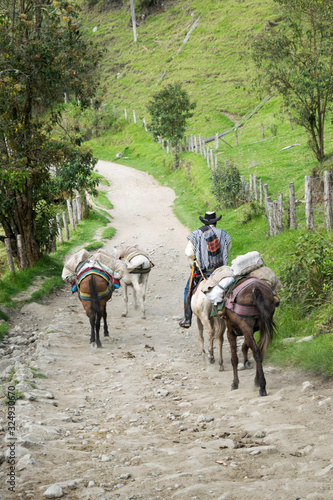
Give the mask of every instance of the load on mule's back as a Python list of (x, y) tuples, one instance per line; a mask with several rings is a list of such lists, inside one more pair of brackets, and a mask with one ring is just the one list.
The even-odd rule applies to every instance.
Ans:
[(79, 298), (90, 321), (91, 329), (91, 333), (90, 342), (92, 347), (102, 347), (100, 340), (99, 334), (101, 318), (103, 318), (104, 326), (104, 337), (109, 336), (107, 321), (106, 303), (111, 299), (114, 288), (120, 287), (119, 275), (115, 269), (116, 265), (116, 258), (107, 255), (104, 251), (100, 251), (91, 256), (86, 250), (82, 250), (66, 261), (62, 274), (62, 278), (72, 284), (72, 293), (78, 292)]
[[(237, 336), (244, 336), (244, 341), (242, 349), (244, 360), (244, 367), (248, 367), (248, 349), (252, 350), (256, 365), (255, 384), (259, 386), (259, 394), (263, 396), (267, 395), (265, 378), (262, 363), (276, 327), (273, 317), (276, 307), (280, 304), (275, 292), (280, 290), (282, 285), (272, 270), (265, 266), (264, 262), (258, 252), (250, 252), (234, 259), (230, 268), (226, 267), (217, 270), (207, 281), (205, 290), (206, 296), (211, 300), (217, 314), (222, 315), (226, 321), (227, 333), (231, 351), (231, 359), (234, 375), (231, 389), (237, 389), (239, 385), (238, 371)], [(259, 342), (255, 341), (254, 335), (255, 331), (259, 331)]]
[(140, 303), (141, 315), (144, 320), (146, 316), (145, 307), (145, 299), (147, 288), (149, 273), (154, 266), (146, 252), (144, 252), (137, 247), (139, 246), (128, 246), (113, 249), (114, 254), (117, 259), (117, 269), (122, 279), (124, 303), (124, 310), (121, 316), (126, 317), (128, 313), (128, 287), (132, 287), (133, 291), (134, 307), (137, 308)]

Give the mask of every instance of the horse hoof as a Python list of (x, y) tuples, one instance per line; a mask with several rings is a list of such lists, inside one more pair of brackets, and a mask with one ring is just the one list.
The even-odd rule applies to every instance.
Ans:
[(213, 358), (209, 358), (210, 363), (213, 364), (215, 363), (215, 359)]
[(265, 388), (260, 388), (259, 393), (260, 396), (267, 396), (267, 393)]
[(108, 333), (104, 333), (104, 337), (109, 337), (109, 333), (107, 332)]
[(231, 388), (231, 390), (237, 390), (238, 389), (238, 385), (234, 383), (232, 383)]
[(95, 350), (97, 349), (97, 345), (96, 342), (91, 342), (90, 346), (92, 350), (96, 351)]
[(219, 371), (222, 372), (224, 371), (224, 366), (221, 366), (220, 364)]
[(246, 361), (244, 365), (244, 368), (247, 369), (252, 369), (253, 367), (253, 362), (249, 361)]
[(126, 313), (121, 313), (123, 314), (120, 316), (125, 317), (128, 315)]

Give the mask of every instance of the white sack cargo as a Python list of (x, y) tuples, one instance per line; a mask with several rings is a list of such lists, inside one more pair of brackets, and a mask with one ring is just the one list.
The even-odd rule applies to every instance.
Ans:
[(215, 306), (220, 303), (224, 300), (225, 292), (225, 288), (227, 288), (234, 280), (234, 279), (231, 275), (230, 277), (226, 277), (221, 280), (218, 285), (215, 285), (209, 292), (205, 293), (206, 296), (211, 303)]
[(204, 293), (210, 292), (223, 278), (229, 277), (233, 277), (234, 273), (233, 272), (229, 266), (221, 266), (213, 271), (213, 272), (207, 279), (202, 286), (201, 291)]
[(76, 270), (79, 264), (88, 261), (91, 257), (90, 253), (87, 250), (83, 249), (78, 252), (69, 258), (65, 263), (62, 273), (62, 279), (65, 280), (76, 274)]
[(247, 274), (251, 272), (264, 266), (264, 262), (259, 252), (255, 251), (247, 253), (243, 255), (237, 256), (232, 262), (231, 268), (235, 276), (238, 275)]

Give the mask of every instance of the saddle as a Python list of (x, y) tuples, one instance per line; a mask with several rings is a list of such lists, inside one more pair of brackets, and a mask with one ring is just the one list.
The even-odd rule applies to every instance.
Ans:
[(98, 298), (101, 299), (108, 295), (113, 288), (120, 288), (120, 281), (112, 276), (111, 271), (109, 273), (106, 267), (101, 265), (96, 261), (89, 261), (82, 266), (79, 270), (72, 287), (72, 293), (78, 292), (81, 299), (89, 301), (91, 297), (89, 293), (83, 292), (80, 289), (80, 284), (82, 280), (88, 276), (93, 275), (97, 275), (101, 277), (105, 280), (107, 284), (106, 288), (98, 293)]
[(254, 318), (259, 317), (259, 312), (257, 307), (248, 305), (241, 304), (237, 302), (239, 293), (246, 288), (254, 283), (260, 283), (267, 288), (272, 292), (278, 305), (279, 301), (274, 290), (264, 281), (257, 278), (248, 278), (243, 276), (239, 276), (236, 280), (232, 282), (229, 286), (225, 288), (225, 294), (224, 298), (222, 302), (213, 307), (212, 311), (211, 316), (217, 316), (215, 315), (223, 316), (226, 309), (230, 310), (240, 317)]

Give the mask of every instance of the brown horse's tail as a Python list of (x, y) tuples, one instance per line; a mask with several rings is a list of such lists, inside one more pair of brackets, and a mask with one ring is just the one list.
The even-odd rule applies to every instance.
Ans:
[(252, 288), (253, 303), (259, 311), (259, 321), (260, 337), (258, 343), (258, 347), (260, 355), (262, 362), (265, 357), (268, 346), (270, 343), (276, 330), (276, 324), (273, 318), (273, 316), (275, 309), (275, 303), (270, 300), (262, 289), (258, 287)]
[(91, 299), (91, 319), (92, 319), (94, 323), (100, 315), (100, 307), (97, 288), (95, 279), (94, 275), (91, 275), (89, 283), (89, 288)]

